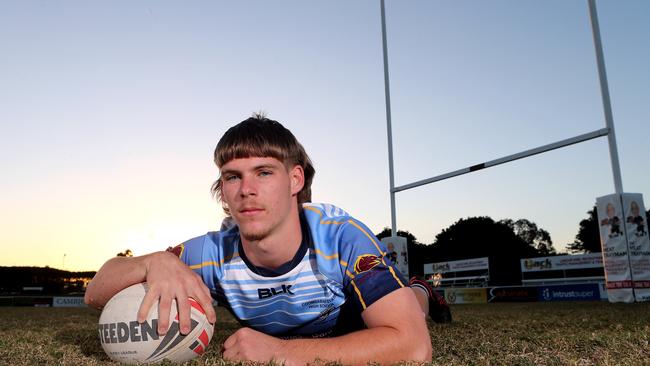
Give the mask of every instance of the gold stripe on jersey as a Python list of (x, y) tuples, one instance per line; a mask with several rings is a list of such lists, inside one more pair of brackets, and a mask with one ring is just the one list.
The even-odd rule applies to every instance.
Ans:
[(352, 220), (349, 220), (350, 223), (361, 231), (375, 246), (379, 252), (381, 256), (382, 265), (383, 264), (388, 268), (390, 272), (393, 277), (401, 287), (404, 287), (404, 285), (396, 274), (392, 266), (387, 265), (387, 264), (384, 259), (384, 257), (386, 253), (382, 252), (378, 245), (371, 235), (370, 235), (360, 226)]
[(326, 259), (331, 260), (329, 259), (334, 259), (339, 257), (338, 253), (332, 254), (333, 255), (328, 255), (324, 253), (318, 249), (315, 249), (315, 253)]
[(381, 256), (383, 257), (385, 254), (386, 253), (382, 252), (378, 245), (375, 241), (372, 236), (367, 233), (364, 229), (355, 222), (352, 220), (348, 220), (349, 224), (350, 223), (362, 232), (374, 245), (378, 251)]
[[(386, 253), (382, 251), (373, 236), (367, 233), (362, 227), (352, 220), (348, 220), (343, 222), (333, 221), (322, 221), (321, 219), (320, 224), (337, 224), (350, 223), (364, 234), (373, 244), (378, 251), (380, 255), (382, 264), (388, 268), (392, 276), (400, 286), (400, 287), (404, 287), (404, 285), (397, 275), (392, 267), (387, 265), (384, 259)], [(322, 211), (314, 207), (309, 206), (305, 206), (302, 208), (310, 210), (317, 213), (322, 218), (323, 214)], [(351, 278), (355, 278), (350, 272), (346, 270), (346, 274)], [(341, 260), (340, 263), (346, 267), (349, 265), (347, 263)], [(327, 259), (333, 259), (329, 258), (317, 250), (317, 252)], [(359, 295), (358, 289), (354, 283), (353, 284)], [(364, 308), (365, 310), (365, 303)]]
[(364, 301), (360, 291), (354, 281), (353, 279), (351, 282), (352, 286), (353, 284), (354, 289), (357, 294), (361, 304), (364, 310), (365, 310), (367, 306), (366, 307), (365, 301)]
[(200, 264), (191, 265), (188, 267), (192, 270), (210, 266), (219, 267), (225, 263), (226, 261), (230, 261), (230, 260), (239, 256), (238, 254), (233, 254), (235, 255), (228, 256), (222, 259), (218, 262), (214, 261), (209, 261), (200, 263)]

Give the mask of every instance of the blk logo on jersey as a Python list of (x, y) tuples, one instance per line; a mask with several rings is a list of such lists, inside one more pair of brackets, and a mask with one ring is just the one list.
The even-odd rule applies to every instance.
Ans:
[(291, 290), (292, 285), (284, 285), (283, 283), (279, 289), (273, 288), (262, 288), (258, 289), (258, 293), (259, 299), (262, 299), (269, 298), (276, 295), (283, 294), (293, 295), (295, 294)]
[(375, 267), (381, 263), (380, 259), (377, 256), (369, 254), (360, 255), (356, 260), (354, 268), (357, 274), (368, 271)]

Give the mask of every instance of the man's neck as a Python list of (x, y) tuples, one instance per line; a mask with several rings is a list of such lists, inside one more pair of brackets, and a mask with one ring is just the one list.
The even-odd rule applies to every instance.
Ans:
[(260, 240), (256, 241), (251, 241), (247, 240), (243, 237), (241, 237), (242, 244), (246, 257), (253, 265), (270, 269), (275, 269), (288, 262), (294, 258), (300, 247), (302, 240), (302, 233), (299, 215), (290, 215), (291, 219), (286, 221), (282, 226), (278, 228), (279, 230)]

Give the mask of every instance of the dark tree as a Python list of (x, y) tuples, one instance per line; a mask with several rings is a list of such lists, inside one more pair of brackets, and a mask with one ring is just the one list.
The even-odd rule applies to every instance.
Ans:
[(579, 224), (579, 230), (574, 242), (567, 245), (568, 250), (573, 253), (586, 253), (601, 252), (602, 250), (600, 239), (600, 229), (598, 224), (597, 211), (597, 207), (595, 206), (587, 212), (588, 218), (581, 220)]
[(44, 289), (38, 295), (56, 295), (82, 292), (86, 283), (90, 281), (96, 272), (72, 272), (47, 267), (0, 267), (0, 294), (8, 294), (13, 295), (22, 293), (24, 287), (41, 287)]
[(132, 252), (130, 249), (127, 249), (123, 252), (121, 252), (117, 254), (117, 257), (133, 257), (133, 253)]
[(483, 257), (488, 257), (490, 265), (490, 285), (504, 285), (519, 284), (521, 278), (520, 265), (520, 259), (539, 255), (539, 251), (517, 235), (510, 226), (502, 222), (496, 222), (489, 217), (472, 217), (461, 219), (444, 230), (436, 236), (436, 240), (431, 249), (436, 262)]
[(553, 255), (557, 254), (552, 244), (552, 240), (550, 234), (544, 229), (540, 228), (533, 222), (526, 219), (521, 219), (514, 221), (510, 219), (503, 219), (498, 222), (504, 224), (512, 229), (514, 233), (529, 245), (537, 249), (538, 253), (543, 256)]

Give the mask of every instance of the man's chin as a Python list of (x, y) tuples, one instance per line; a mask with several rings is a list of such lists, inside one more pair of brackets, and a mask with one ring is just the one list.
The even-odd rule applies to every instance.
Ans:
[(259, 241), (267, 237), (268, 233), (268, 231), (264, 230), (242, 230), (240, 226), (240, 234), (245, 240), (250, 241)]

